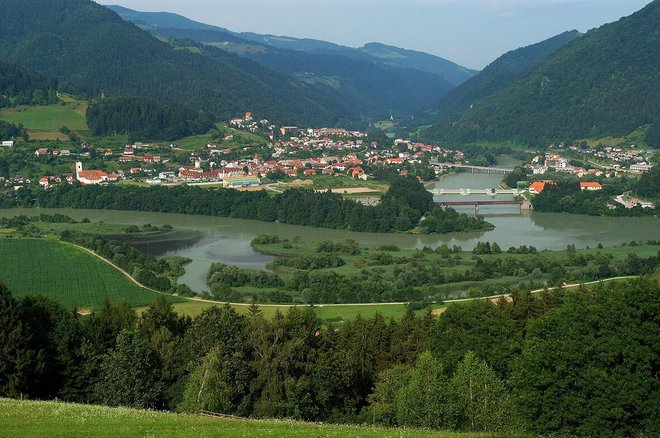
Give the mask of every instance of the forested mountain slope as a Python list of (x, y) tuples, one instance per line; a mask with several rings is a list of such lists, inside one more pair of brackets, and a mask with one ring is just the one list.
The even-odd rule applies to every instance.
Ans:
[(105, 94), (142, 96), (185, 104), (193, 108), (213, 111), (218, 117), (227, 118), (250, 110), (257, 115), (271, 118), (279, 123), (332, 124), (350, 114), (343, 106), (312, 87), (272, 71), (256, 63), (211, 47), (191, 45), (185, 49), (160, 41), (131, 23), (126, 22), (113, 12), (88, 0), (0, 0), (0, 6), (4, 23), (0, 28), (0, 58), (23, 65), (44, 74), (58, 78), (64, 87), (72, 83), (79, 89), (84, 86), (89, 94), (97, 94), (104, 90)]
[(472, 105), (484, 100), (494, 94), (507, 88), (521, 79), (535, 66), (554, 51), (578, 37), (579, 33), (573, 29), (536, 44), (510, 51), (499, 57), (480, 72), (445, 95), (426, 112), (425, 117), (436, 121), (459, 116)]
[(591, 31), (554, 52), (534, 68), (520, 81), (503, 91), (472, 107), (457, 120), (450, 120), (436, 125), (426, 132), (428, 137), (457, 141), (490, 140), (510, 140), (531, 144), (541, 144), (590, 137), (627, 134), (641, 126), (660, 122), (660, 15), (660, 1), (656, 0), (634, 14)]
[(186, 39), (217, 47), (255, 61), (269, 68), (294, 77), (316, 87), (361, 115), (380, 117), (392, 114), (412, 114), (426, 108), (451, 89), (472, 76), (476, 72), (439, 57), (428, 54), (370, 42), (362, 48), (356, 49), (318, 40), (232, 32), (226, 29), (196, 22), (176, 14), (164, 13), (139, 12), (117, 6), (109, 6), (120, 15), (156, 35), (168, 38)]

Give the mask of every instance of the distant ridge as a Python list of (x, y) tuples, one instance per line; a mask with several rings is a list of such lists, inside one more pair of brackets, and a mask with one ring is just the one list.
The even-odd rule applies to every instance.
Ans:
[(473, 76), (476, 72), (439, 57), (420, 52), (370, 42), (359, 50), (324, 41), (245, 32), (239, 33), (197, 22), (176, 14), (141, 12), (115, 6), (108, 6), (122, 17), (159, 36), (172, 39), (189, 40), (216, 47), (255, 61), (267, 67), (312, 85), (334, 99), (341, 102), (355, 112), (370, 117), (387, 117), (391, 114), (414, 114), (429, 106), (452, 88)]
[(445, 95), (427, 111), (427, 117), (437, 120), (442, 120), (460, 114), (474, 104), (484, 100), (494, 94), (507, 88), (521, 79), (535, 66), (554, 51), (580, 36), (579, 31), (568, 31), (538, 43), (510, 51), (499, 57), (480, 72)]
[[(628, 134), (640, 127), (660, 124), (660, 10), (660, 0), (655, 0), (636, 13), (591, 31), (558, 49), (534, 67), (518, 82), (468, 109), (460, 115), (437, 124), (425, 132), (427, 137), (459, 142), (482, 140), (499, 141), (510, 140), (528, 144), (544, 144), (592, 137), (617, 136)], [(657, 127), (651, 126), (650, 132), (657, 132)]]
[(183, 104), (196, 109), (210, 110), (219, 118), (229, 118), (249, 110), (259, 116), (267, 117), (278, 123), (298, 124), (333, 125), (340, 120), (348, 123), (355, 118), (344, 106), (311, 86), (268, 69), (252, 61), (235, 56), (218, 49), (188, 42), (184, 45), (171, 44), (161, 41), (134, 25), (123, 20), (115, 12), (88, 0), (0, 0), (0, 7), (5, 24), (0, 27), (0, 59), (19, 64), (51, 77), (57, 78), (64, 88), (70, 84), (94, 96), (103, 91), (109, 95), (140, 96)]

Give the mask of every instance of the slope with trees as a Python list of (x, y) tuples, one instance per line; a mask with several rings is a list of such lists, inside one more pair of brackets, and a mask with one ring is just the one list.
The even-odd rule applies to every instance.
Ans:
[(657, 55), (660, 44), (660, 1), (655, 0), (639, 11), (615, 22), (590, 31), (557, 50), (532, 69), (525, 77), (514, 85), (465, 111), (459, 119), (434, 126), (427, 135), (457, 141), (491, 140), (495, 141), (510, 140), (530, 144), (545, 144), (583, 138), (625, 135), (642, 126), (651, 125), (651, 132), (655, 132), (660, 112), (660, 59)]
[(205, 133), (214, 127), (212, 114), (194, 111), (184, 106), (164, 102), (160, 102), (145, 98), (134, 98), (120, 97), (104, 99), (94, 102), (88, 107), (86, 115), (89, 128), (93, 135), (100, 136), (116, 134), (130, 134), (133, 139), (142, 140), (174, 140), (192, 135)]
[(47, 78), (37, 73), (23, 68), (15, 64), (0, 62), (0, 108), (21, 105), (46, 105), (58, 102), (57, 91), (58, 85), (56, 80)]
[(210, 110), (218, 117), (229, 118), (247, 111), (276, 120), (280, 123), (303, 124), (333, 124), (342, 117), (351, 115), (344, 107), (314, 88), (267, 69), (258, 64), (214, 48), (194, 44), (187, 47), (175, 47), (159, 40), (131, 23), (126, 22), (109, 9), (87, 0), (57, 0), (46, 2), (35, 0), (1, 0), (0, 5), (7, 25), (0, 27), (0, 57), (10, 62), (15, 62), (58, 79), (64, 90), (74, 87), (91, 95), (99, 94), (141, 96), (188, 105), (194, 109)]
[(660, 419), (657, 408), (660, 307), (658, 302), (659, 284), (649, 279), (639, 279), (629, 282), (534, 295), (517, 290), (510, 301), (453, 304), (436, 320), (429, 311), (418, 315), (409, 310), (401, 319), (386, 320), (380, 315), (357, 319), (335, 327), (321, 325), (312, 308), (295, 308), (266, 320), (256, 304), (247, 315), (240, 315), (229, 306), (208, 308), (193, 319), (176, 314), (165, 298), (158, 298), (139, 316), (124, 303), (108, 303), (85, 319), (43, 297), (14, 297), (0, 284), (0, 396), (50, 399), (118, 406), (175, 410), (196, 413), (202, 410), (254, 418), (277, 418), (493, 433), (596, 436), (655, 436)]
[[(441, 98), (429, 109), (425, 113), (422, 117), (436, 122), (458, 117), (472, 106), (505, 89), (519, 81), (534, 67), (545, 58), (559, 48), (579, 37), (579, 33), (575, 30), (563, 33), (541, 42), (514, 50), (508, 52), (498, 58), (474, 76), (461, 84)], [(427, 135), (435, 135), (434, 131), (430, 130)]]

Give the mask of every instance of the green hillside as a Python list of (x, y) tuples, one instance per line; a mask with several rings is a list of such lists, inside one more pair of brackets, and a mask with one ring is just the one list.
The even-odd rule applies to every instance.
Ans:
[[(65, 306), (80, 306), (84, 308), (98, 308), (107, 297), (112, 303), (122, 298), (134, 306), (146, 305), (156, 298), (157, 294), (137, 286), (119, 271), (100, 259), (82, 250), (65, 243), (51, 240), (23, 239), (1, 239), (0, 244), (0, 282), (5, 283), (16, 295), (42, 294)], [(171, 297), (175, 302), (178, 298)]]
[(443, 58), (426, 53), (397, 47), (375, 42), (371, 42), (357, 49), (377, 59), (379, 63), (395, 67), (416, 69), (425, 72), (435, 74), (440, 76), (455, 86), (461, 84), (475, 75), (478, 71), (461, 66)]
[(184, 104), (195, 109), (211, 110), (218, 117), (227, 118), (249, 111), (280, 123), (305, 124), (330, 124), (349, 114), (345, 108), (313, 88), (267, 69), (258, 64), (211, 47), (189, 45), (189, 50), (179, 50), (120, 18), (117, 14), (89, 0), (0, 0), (0, 7), (6, 25), (0, 27), (0, 59), (16, 63), (59, 80), (61, 89), (74, 88), (92, 95), (99, 95), (102, 91), (109, 95), (141, 96)]
[(660, 123), (660, 56), (660, 0), (655, 0), (641, 10), (616, 22), (592, 30), (551, 54), (514, 85), (467, 110), (459, 120), (438, 124), (427, 133), (429, 137), (458, 141), (490, 140), (495, 141), (510, 140), (530, 144), (541, 144), (602, 136), (628, 134), (641, 126)]
[(521, 79), (535, 66), (550, 54), (579, 36), (578, 31), (569, 31), (536, 44), (517, 49), (506, 53), (498, 58), (473, 77), (461, 84), (444, 96), (427, 111), (423, 118), (436, 121), (459, 116), (471, 106), (512, 85)]
[[(359, 50), (328, 43), (311, 50), (296, 46), (282, 47), (272, 38), (259, 38), (256, 34), (249, 38), (242, 34), (196, 22), (175, 14), (142, 12), (111, 6), (121, 16), (160, 37), (179, 41), (192, 40), (206, 46), (213, 46), (249, 59), (276, 71), (296, 78), (310, 85), (362, 115), (387, 117), (391, 114), (411, 114), (429, 106), (458, 83), (462, 82), (472, 76), (475, 72), (443, 59), (429, 54), (373, 44)], [(391, 51), (396, 51), (397, 57), (388, 56)]]
[(39, 74), (23, 68), (15, 64), (0, 62), (0, 108), (19, 105), (44, 105), (58, 102), (57, 93), (57, 81), (45, 77)]
[(99, 406), (36, 401), (20, 401), (8, 399), (0, 399), (0, 429), (3, 436), (34, 438), (41, 437), (77, 437), (84, 436), (90, 438), (164, 437), (169, 438), (202, 437), (244, 438), (269, 436), (298, 438), (327, 437), (397, 438), (408, 437), (463, 438), (505, 436), (490, 434), (452, 433), (415, 429), (388, 429), (384, 428), (332, 425), (284, 421), (223, 419), (121, 408), (112, 408)]

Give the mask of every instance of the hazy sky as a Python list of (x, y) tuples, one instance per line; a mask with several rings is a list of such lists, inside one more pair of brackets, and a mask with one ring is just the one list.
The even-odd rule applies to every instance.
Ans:
[(117, 4), (140, 11), (161, 11), (174, 12), (195, 20), (227, 28), (234, 31), (248, 31), (320, 39), (357, 48), (367, 42), (375, 41), (434, 54), (468, 67), (480, 69), (506, 51), (538, 42), (567, 30), (576, 29), (583, 32), (632, 13), (648, 4), (649, 0), (228, 0), (96, 0), (102, 4)]

